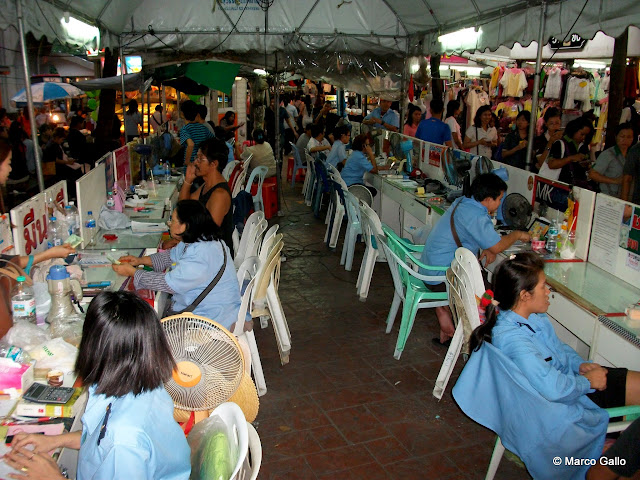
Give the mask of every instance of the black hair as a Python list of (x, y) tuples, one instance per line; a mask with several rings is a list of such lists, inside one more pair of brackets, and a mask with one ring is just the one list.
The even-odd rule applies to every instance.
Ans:
[(367, 139), (367, 135), (361, 134), (355, 137), (352, 141), (352, 150), (357, 151), (363, 151), (364, 149), (365, 143)]
[(307, 123), (304, 127), (304, 128), (305, 133), (308, 129), (310, 131), (312, 130), (313, 124), (311, 123)]
[(342, 136), (350, 134), (350, 132), (349, 127), (345, 125), (341, 125), (341, 126), (336, 127), (333, 132), (335, 140), (339, 141)]
[(215, 223), (210, 213), (204, 205), (196, 200), (189, 199), (180, 201), (176, 204), (175, 211), (180, 223), (186, 226), (185, 231), (180, 235), (180, 239), (185, 243), (191, 243), (218, 240), (220, 239), (220, 229)]
[(562, 116), (562, 111), (555, 107), (549, 107), (545, 112), (544, 116), (543, 116), (545, 123), (551, 119), (556, 117), (561, 118)]
[(531, 121), (531, 114), (530, 112), (526, 110), (521, 110), (517, 115), (516, 120), (521, 117), (525, 118), (528, 123), (532, 122)]
[(126, 114), (130, 115), (136, 113), (138, 110), (138, 104), (136, 100), (131, 100), (128, 104), (128, 108), (126, 112)]
[(201, 105), (197, 105), (198, 111), (199, 114), (202, 120), (205, 120), (208, 113), (208, 108), (205, 106), (207, 105), (199, 104)]
[(260, 129), (255, 129), (252, 135), (257, 144), (263, 144), (265, 140), (265, 134), (264, 130)]
[(7, 114), (7, 112), (5, 108), (0, 108), (0, 119), (3, 119)]
[(481, 119), (482, 114), (487, 111), (491, 112), (491, 107), (488, 105), (484, 105), (480, 107), (479, 107), (474, 117), (474, 126), (478, 128), (482, 126)]
[(532, 292), (540, 281), (540, 275), (544, 269), (544, 262), (538, 254), (531, 252), (518, 253), (513, 259), (506, 260), (499, 265), (493, 276), (493, 284), (494, 298), (498, 303), (497, 307), (491, 303), (485, 309), (486, 321), (474, 330), (470, 338), (470, 345), (471, 351), (476, 351), (484, 341), (491, 343), (491, 334), (497, 320), (498, 310), (510, 310), (519, 302), (521, 291)]
[(217, 169), (221, 174), (228, 162), (229, 148), (224, 140), (225, 139), (217, 138), (211, 138), (206, 140), (200, 144), (199, 148), (210, 163), (214, 161), (218, 162)]
[(0, 164), (4, 163), (12, 152), (12, 147), (10, 143), (5, 139), (4, 138), (0, 138)]
[(161, 387), (164, 381), (169, 379), (176, 365), (164, 332), (155, 312), (147, 302), (132, 292), (114, 291), (103, 291), (96, 296), (89, 305), (84, 322), (83, 331), (75, 366), (75, 371), (85, 385), (96, 385), (96, 394), (103, 394), (109, 397), (121, 397), (131, 393), (135, 395)]
[(231, 117), (231, 116), (235, 116), (235, 112), (233, 111), (227, 111), (224, 116), (223, 118), (228, 122), (230, 121)]
[(406, 123), (406, 125), (413, 125), (413, 113), (417, 111), (421, 111), (421, 109), (415, 105), (409, 102), (408, 107), (408, 113)]
[(460, 102), (457, 100), (450, 100), (447, 105), (447, 110), (445, 119), (454, 116), (456, 111), (460, 108)]
[(437, 114), (442, 113), (444, 109), (444, 105), (443, 101), (439, 98), (433, 98), (430, 102), (430, 109), (431, 113), (433, 113)]
[(155, 110), (156, 111), (163, 111), (163, 109), (162, 105), (156, 105)]
[(311, 130), (311, 135), (314, 139), (315, 138), (321, 133), (324, 133), (324, 129), (323, 125), (317, 124), (313, 124)]
[(615, 127), (615, 136), (617, 136), (621, 131), (626, 130), (630, 130), (634, 131), (633, 123), (629, 122), (625, 122), (620, 124)]
[(85, 121), (85, 119), (78, 115), (76, 115), (72, 117), (70, 121), (70, 128), (74, 128), (79, 125), (83, 124)]
[(62, 127), (57, 127), (53, 132), (52, 138), (65, 138), (67, 137), (67, 133), (65, 129)]
[(477, 175), (470, 187), (470, 194), (476, 201), (481, 202), (487, 198), (496, 199), (500, 196), (501, 193), (507, 190), (507, 184), (498, 176), (492, 173), (487, 173), (483, 174)]
[(586, 118), (579, 117), (567, 123), (564, 134), (569, 138), (573, 138), (574, 135), (583, 128), (588, 127), (593, 131), (593, 127), (588, 120), (584, 119)]
[(184, 116), (186, 120), (191, 121), (195, 121), (196, 117), (198, 113), (198, 106), (195, 102), (191, 100), (187, 100), (181, 104), (180, 109)]

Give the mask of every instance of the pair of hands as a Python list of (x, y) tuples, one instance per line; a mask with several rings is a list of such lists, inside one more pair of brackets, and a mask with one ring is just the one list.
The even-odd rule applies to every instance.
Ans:
[(112, 267), (115, 272), (120, 275), (129, 277), (133, 277), (138, 269), (136, 267), (143, 264), (141, 258), (129, 255), (125, 255), (127, 256), (120, 257), (119, 260), (123, 264), (119, 265), (114, 264)]
[(480, 139), (477, 144), (488, 147), (492, 147), (497, 146), (497, 141), (488, 141), (485, 139)]
[[(56, 435), (50, 436), (38, 434), (25, 434), (21, 433), (14, 436), (11, 446), (12, 450), (3, 457), (4, 461), (11, 467), (21, 472), (20, 474), (9, 474), (10, 478), (24, 480), (39, 480), (43, 479), (54, 480), (63, 479), (58, 466), (48, 452), (59, 447), (59, 436)], [(34, 446), (33, 451), (25, 447), (30, 445)]]
[(518, 150), (526, 149), (528, 145), (528, 140), (523, 140), (521, 141), (520, 141), (518, 146)]
[(579, 370), (579, 374), (583, 376), (589, 380), (590, 384), (593, 389), (601, 391), (606, 389), (607, 385), (607, 369), (598, 364), (585, 362), (580, 365)]

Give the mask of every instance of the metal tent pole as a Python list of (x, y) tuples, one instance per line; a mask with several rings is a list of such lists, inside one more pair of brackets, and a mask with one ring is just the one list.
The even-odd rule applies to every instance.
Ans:
[(32, 93), (31, 88), (30, 76), (26, 46), (22, 8), (22, 0), (16, 1), (18, 23), (20, 39), (20, 43), (23, 65), (23, 69), (25, 80), (25, 90), (27, 98), (27, 103), (29, 111), (29, 117), (31, 129), (31, 138), (34, 144), (33, 146), (39, 189), (42, 192), (45, 188), (42, 168), (40, 151), (38, 147), (38, 143), (37, 128), (35, 120), (35, 113)]
[(122, 95), (122, 114), (125, 137), (125, 144), (127, 143), (127, 139), (125, 119), (125, 103), (126, 99), (125, 92), (125, 82), (124, 78), (125, 72), (125, 59), (123, 53), (122, 41), (122, 37), (120, 37), (120, 45), (119, 49), (120, 63), (121, 85)]
[(546, 10), (547, 6), (544, 0), (541, 5), (540, 26), (539, 31), (536, 64), (534, 80), (533, 91), (531, 114), (531, 119), (529, 127), (527, 148), (526, 153), (526, 168), (531, 172), (535, 163), (533, 156), (533, 144), (535, 136), (535, 129), (537, 121), (537, 116), (542, 60), (542, 52), (545, 42), (543, 38), (545, 29), (546, 17)]
[(278, 69), (278, 59), (277, 52), (275, 52), (275, 113), (274, 111), (275, 119), (275, 154), (277, 167), (276, 178), (277, 183), (276, 187), (277, 193), (277, 200), (278, 216), (282, 216), (281, 209), (281, 197), (282, 175), (282, 168), (284, 164), (282, 157), (281, 159), (282, 152), (280, 140), (280, 136), (281, 132), (279, 127), (280, 123), (279, 117), (280, 107), (280, 96), (279, 91), (280, 85), (280, 81)]

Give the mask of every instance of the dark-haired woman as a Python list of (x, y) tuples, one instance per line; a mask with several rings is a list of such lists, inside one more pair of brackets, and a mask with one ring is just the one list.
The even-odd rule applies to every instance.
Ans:
[[(167, 292), (173, 294), (171, 310), (175, 312), (183, 310), (190, 306), (209, 285), (221, 270), (222, 274), (215, 286), (195, 308), (192, 313), (214, 320), (229, 329), (236, 323), (240, 306), (240, 293), (233, 262), (228, 247), (221, 241), (216, 227), (207, 209), (197, 200), (181, 200), (177, 204), (169, 224), (171, 237), (180, 242), (170, 250), (143, 257), (125, 256), (120, 259), (122, 265), (113, 265), (113, 269), (120, 275), (133, 277), (135, 287)], [(140, 265), (153, 267), (153, 272), (137, 269)]]
[(470, 153), (484, 156), (488, 158), (492, 158), (492, 148), (497, 146), (498, 142), (498, 136), (496, 128), (489, 125), (492, 119), (491, 106), (485, 105), (479, 108), (476, 113), (474, 119), (474, 125), (469, 127), (466, 131), (463, 145), (465, 149), (469, 149)]
[(448, 102), (447, 107), (445, 121), (451, 130), (451, 134), (453, 143), (453, 147), (462, 150), (464, 147), (461, 134), (461, 128), (456, 118), (458, 116), (459, 116), (462, 110), (459, 100), (452, 100)]
[(553, 144), (561, 139), (563, 135), (562, 120), (562, 112), (558, 108), (550, 107), (545, 111), (543, 118), (544, 123), (543, 127), (544, 133), (538, 136), (534, 140), (534, 152), (536, 156), (536, 171), (540, 170), (548, 158)]
[(415, 137), (417, 129), (422, 117), (422, 112), (420, 108), (410, 102), (408, 105), (408, 111), (407, 120), (404, 126), (403, 130), (403, 134), (408, 136)]
[(139, 136), (139, 129), (142, 125), (142, 117), (138, 109), (138, 104), (136, 100), (131, 100), (128, 105), (127, 110), (124, 115), (125, 133), (127, 140), (127, 142), (131, 142), (134, 138)]
[(82, 420), (82, 430), (60, 435), (17, 434), (12, 441), (12, 449), (4, 458), (5, 462), (23, 474), (10, 477), (24, 479), (44, 479), (55, 480), (65, 478), (48, 452), (57, 448), (65, 447), (79, 450), (77, 473), (77, 480), (123, 478), (157, 480), (187, 480), (190, 474), (190, 450), (183, 432), (173, 418), (173, 401), (164, 388), (163, 382), (171, 377), (175, 363), (161, 325), (153, 309), (135, 294), (127, 292), (102, 292), (89, 305), (85, 320), (75, 370), (89, 390), (89, 398)]
[(231, 111), (227, 111), (224, 116), (220, 121), (220, 127), (224, 128), (225, 132), (225, 140), (227, 141), (235, 138), (235, 131), (244, 125), (244, 122), (239, 123), (238, 125), (234, 125), (236, 117), (235, 112)]
[[(564, 438), (564, 448), (580, 450), (583, 455), (588, 453), (597, 459), (602, 449), (608, 416), (597, 409), (593, 403), (602, 408), (607, 408), (638, 404), (640, 400), (640, 373), (621, 368), (606, 368), (594, 363), (585, 361), (571, 348), (558, 338), (546, 314), (549, 304), (550, 291), (545, 283), (544, 264), (541, 258), (533, 253), (521, 253), (501, 264), (494, 274), (494, 288), (496, 305), (491, 304), (486, 308), (486, 322), (475, 330), (471, 338), (471, 347), (475, 352), (483, 342), (489, 342), (514, 362), (531, 386), (547, 401), (572, 406), (572, 416), (562, 420), (578, 425), (583, 433), (579, 438)], [(524, 419), (518, 430), (531, 444), (551, 442), (545, 436), (545, 412), (532, 412), (532, 419)], [(584, 472), (579, 476), (558, 475), (550, 478), (584, 478)], [(547, 468), (553, 469), (549, 459), (540, 457), (537, 461), (548, 462)], [(552, 427), (561, 433), (565, 425), (559, 424)], [(592, 445), (584, 442), (595, 435)], [(510, 391), (516, 401), (520, 394)]]
[(270, 144), (266, 142), (266, 136), (264, 130), (260, 129), (256, 129), (253, 133), (253, 138), (257, 144), (253, 146), (246, 147), (243, 153), (243, 158), (248, 158), (249, 153), (253, 155), (250, 161), (250, 171), (260, 166), (264, 166), (268, 168), (266, 177), (272, 177), (276, 175), (276, 171), (277, 169), (273, 150)]
[(583, 118), (578, 118), (569, 122), (566, 127), (564, 132), (564, 136), (552, 146), (547, 162), (549, 169), (559, 171), (558, 180), (569, 184), (589, 188), (587, 176), (591, 161), (588, 151), (588, 142), (584, 142), (593, 131), (593, 128), (590, 122)]
[(518, 113), (515, 123), (516, 129), (509, 132), (504, 141), (502, 156), (503, 162), (521, 169), (526, 169), (526, 151), (528, 143), (528, 131), (531, 118), (530, 112), (524, 110)]

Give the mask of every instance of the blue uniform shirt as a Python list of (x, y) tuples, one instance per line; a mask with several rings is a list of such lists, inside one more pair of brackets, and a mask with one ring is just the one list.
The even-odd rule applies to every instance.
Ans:
[[(127, 478), (145, 480), (187, 480), (190, 475), (190, 449), (183, 432), (173, 418), (173, 402), (163, 386), (136, 396), (131, 393), (121, 397), (108, 397), (96, 394), (95, 385), (90, 387), (88, 402), (82, 420), (83, 428), (77, 470), (77, 480), (107, 480)], [(106, 407), (111, 404), (105, 433), (98, 446), (101, 427), (105, 419)]]
[[(455, 213), (454, 220), (456, 230), (463, 247), (468, 249), (476, 255), (480, 249), (487, 249), (498, 243), (501, 239), (500, 235), (496, 232), (486, 207), (473, 198), (461, 197), (453, 203), (433, 228), (428, 237), (420, 259), (425, 264), (433, 266), (449, 266), (454, 258), (455, 250), (458, 248), (453, 237), (450, 224), (451, 213), (458, 203), (460, 204)], [(421, 273), (429, 275), (442, 275), (442, 272), (421, 269)], [(440, 282), (426, 282), (435, 284)]]
[[(382, 116), (381, 108), (377, 106), (370, 114), (365, 117), (365, 120), (369, 119), (374, 118), (382, 119), (384, 123), (388, 124), (397, 128), (399, 128), (399, 114), (391, 109), (389, 108)], [(383, 129), (387, 129), (382, 125), (375, 125), (375, 126)]]
[(363, 152), (355, 150), (347, 160), (345, 166), (341, 172), (341, 176), (347, 186), (355, 184), (362, 184), (364, 174), (372, 170), (373, 166), (366, 157)]
[(346, 146), (343, 142), (338, 139), (333, 144), (329, 154), (327, 157), (326, 162), (336, 167), (341, 162), (346, 159)]
[(444, 145), (446, 141), (451, 141), (452, 139), (450, 127), (444, 122), (436, 118), (432, 117), (421, 121), (417, 128), (415, 137), (424, 141), (440, 145)]
[(172, 310), (179, 311), (188, 307), (209, 284), (222, 266), (223, 258), (222, 248), (227, 249), (227, 263), (223, 274), (218, 283), (209, 294), (195, 309), (193, 313), (213, 320), (229, 329), (237, 322), (241, 301), (239, 287), (233, 261), (226, 245), (219, 241), (199, 242), (188, 244), (181, 242), (170, 251), (170, 258), (175, 264), (165, 277), (166, 282), (174, 292)]
[(228, 162), (232, 162), (235, 160), (234, 153), (234, 149), (232, 145), (228, 142), (225, 141), (225, 143), (229, 150), (228, 155)]

